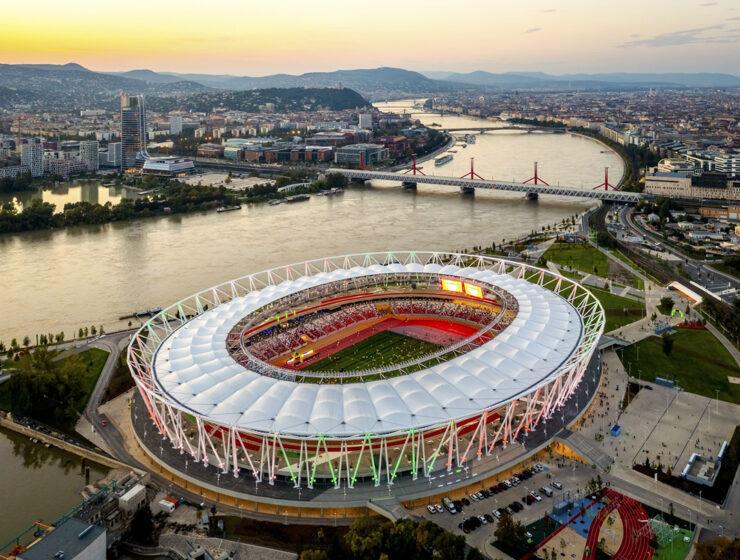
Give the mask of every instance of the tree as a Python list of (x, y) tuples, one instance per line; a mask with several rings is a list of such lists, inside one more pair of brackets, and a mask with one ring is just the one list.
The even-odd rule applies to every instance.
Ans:
[(321, 550), (311, 549), (302, 551), (300, 555), (299, 560), (331, 560), (327, 552), (328, 551)]
[(674, 305), (673, 299), (669, 296), (665, 296), (660, 299), (660, 307), (664, 314), (668, 315), (672, 312)]
[(24, 336), (23, 341), (23, 345), (24, 347), (28, 347), (30, 344), (30, 340), (28, 336)]
[(347, 178), (343, 174), (337, 173), (329, 173), (326, 177), (325, 181), (326, 187), (330, 189), (339, 188), (345, 188), (347, 185)]
[(501, 516), (494, 532), (495, 538), (499, 541), (509, 543), (518, 547), (524, 544), (526, 530), (520, 521), (515, 521), (508, 512), (504, 512)]
[(673, 337), (669, 336), (667, 332), (662, 335), (662, 349), (664, 354), (668, 357), (670, 356), (674, 343)]
[(401, 519), (394, 524), (390, 529), (387, 541), (387, 546), (389, 550), (393, 551), (394, 556), (400, 558), (412, 558), (416, 555), (417, 542), (416, 531), (418, 524), (410, 519)]
[(467, 558), (466, 560), (484, 560), (486, 557), (482, 554), (478, 548), (471, 548), (468, 553)]
[(385, 539), (382, 531), (378, 530), (378, 522), (366, 515), (361, 517), (356, 518), (345, 537), (345, 541), (353, 555), (353, 557), (359, 560), (377, 560), (382, 550)]
[(95, 336), (97, 331), (95, 326), (93, 324), (90, 329), (90, 334), (93, 336)]
[(736, 539), (732, 540), (726, 537), (720, 537), (711, 541), (695, 543), (695, 554), (694, 558), (697, 560), (723, 560), (736, 559), (740, 558), (740, 539)]
[(78, 338), (83, 338), (83, 334), (84, 334), (83, 328), (79, 328), (78, 333)]

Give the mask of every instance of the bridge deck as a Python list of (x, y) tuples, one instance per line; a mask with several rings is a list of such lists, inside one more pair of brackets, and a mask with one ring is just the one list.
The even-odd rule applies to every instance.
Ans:
[(451, 177), (414, 175), (394, 172), (342, 169), (336, 168), (329, 171), (333, 173), (341, 173), (350, 179), (365, 180), (381, 180), (399, 182), (433, 184), (463, 188), (495, 190), (517, 192), (528, 194), (566, 196), (602, 200), (611, 202), (635, 204), (642, 198), (652, 198), (651, 196), (643, 193), (626, 192), (614, 190), (587, 190), (573, 187), (549, 186), (489, 180), (470, 179)]

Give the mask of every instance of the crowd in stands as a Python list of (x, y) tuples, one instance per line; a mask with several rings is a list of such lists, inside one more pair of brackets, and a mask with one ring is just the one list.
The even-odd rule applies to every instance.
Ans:
[[(494, 321), (500, 310), (495, 309), (461, 304), (444, 299), (430, 298), (396, 298), (380, 302), (365, 302), (348, 304), (334, 309), (324, 309), (300, 316), (284, 319), (277, 324), (251, 335), (244, 341), (251, 354), (263, 361), (270, 361), (289, 352), (293, 352), (310, 342), (314, 342), (348, 327), (388, 315), (401, 316), (428, 316), (449, 318), (485, 326)], [(227, 344), (232, 350), (232, 354), (239, 363), (246, 364), (248, 360), (239, 347), (240, 332), (235, 330), (230, 333)]]

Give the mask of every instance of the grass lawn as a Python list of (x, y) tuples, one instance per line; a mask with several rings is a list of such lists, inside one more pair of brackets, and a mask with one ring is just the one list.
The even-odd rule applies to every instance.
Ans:
[(586, 244), (554, 243), (545, 253), (543, 257), (547, 260), (562, 266), (569, 266), (589, 274), (594, 274), (605, 277), (608, 271), (607, 261), (607, 257), (598, 250), (590, 245)]
[[(588, 288), (601, 303), (606, 313), (606, 321), (605, 332), (609, 332), (613, 330), (636, 321), (643, 317), (645, 306), (643, 302), (615, 295), (605, 290), (588, 286)], [(642, 314), (629, 313), (637, 310), (643, 310)], [(627, 314), (623, 311), (627, 309)]]
[(688, 553), (692, 545), (692, 542), (683, 542), (684, 535), (691, 539), (692, 535), (692, 532), (686, 529), (680, 529), (678, 533), (675, 533), (675, 537), (671, 543), (664, 547), (656, 549), (652, 560), (683, 560)]
[(653, 336), (618, 351), (618, 355), (625, 366), (629, 362), (638, 365), (637, 354), (639, 348), (639, 366), (643, 380), (653, 381), (657, 377), (672, 379), (686, 391), (712, 398), (716, 397), (715, 389), (719, 389), (719, 396), (726, 401), (740, 404), (740, 385), (730, 383), (727, 376), (740, 377), (740, 369), (730, 354), (724, 347), (708, 330), (678, 328), (674, 337), (675, 341), (670, 356), (666, 357), (662, 350), (662, 342), (659, 337)]
[(722, 262), (718, 262), (716, 263), (711, 263), (711, 267), (730, 275), (736, 278), (740, 278), (740, 272), (739, 270)]
[(83, 412), (97, 381), (108, 358), (109, 352), (96, 348), (92, 348), (79, 354), (80, 361), (83, 368), (82, 386), (85, 392), (85, 396), (80, 405), (79, 412)]
[(312, 371), (347, 371), (386, 366), (412, 359), (435, 351), (439, 349), (438, 345), (406, 336), (390, 331), (383, 331), (372, 336), (321, 360), (306, 368)]

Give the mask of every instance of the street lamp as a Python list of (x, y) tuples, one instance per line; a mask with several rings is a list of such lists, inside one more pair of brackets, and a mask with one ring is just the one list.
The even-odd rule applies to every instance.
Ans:
[(716, 411), (718, 415), (718, 399), (719, 389), (715, 389), (716, 397)]

